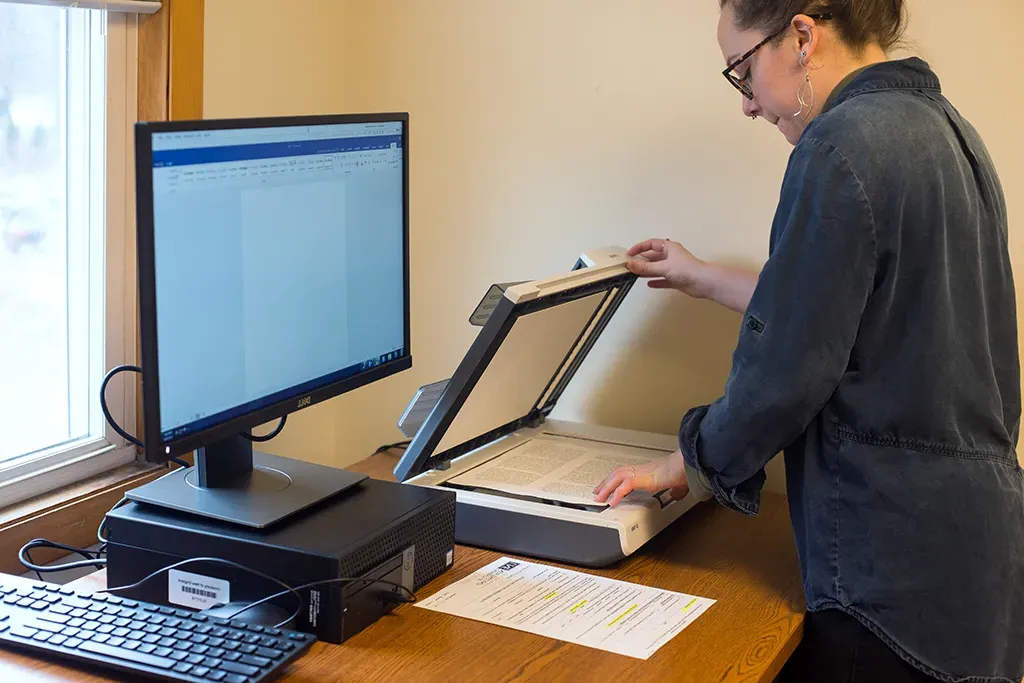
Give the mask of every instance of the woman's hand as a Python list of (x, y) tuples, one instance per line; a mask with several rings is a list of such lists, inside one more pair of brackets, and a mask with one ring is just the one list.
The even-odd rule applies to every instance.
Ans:
[(635, 490), (641, 490), (653, 493), (669, 489), (673, 498), (677, 500), (684, 498), (689, 492), (682, 453), (678, 450), (673, 454), (647, 464), (635, 467), (625, 466), (619, 467), (609, 474), (601, 484), (594, 489), (597, 502), (606, 502), (614, 508), (626, 495)]
[(758, 281), (758, 274), (744, 270), (710, 264), (696, 257), (679, 243), (664, 239), (651, 239), (631, 247), (628, 253), (633, 258), (626, 264), (632, 272), (640, 277), (649, 278), (648, 286), (661, 289), (672, 288), (696, 298), (709, 299), (736, 312), (742, 313), (746, 311)]
[(708, 264), (696, 257), (679, 243), (663, 239), (650, 239), (632, 247), (627, 254), (634, 258), (628, 262), (628, 268), (639, 277), (652, 278), (647, 285), (653, 288), (672, 288), (697, 298), (707, 298), (709, 294), (708, 280), (710, 276)]

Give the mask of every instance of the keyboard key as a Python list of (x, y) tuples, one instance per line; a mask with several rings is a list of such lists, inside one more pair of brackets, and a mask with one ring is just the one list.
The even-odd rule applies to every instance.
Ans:
[[(68, 622), (68, 626), (75, 627), (84, 627), (87, 623), (85, 619), (79, 618), (73, 618)], [(98, 624), (95, 625), (98, 626)]]
[(35, 602), (32, 598), (28, 597), (21, 597), (15, 604), (20, 607), (29, 607)]
[(44, 631), (38, 631), (32, 638), (37, 641), (43, 642), (47, 642), (54, 634), (50, 632)]
[(68, 623), (71, 619), (67, 616), (58, 614), (44, 614), (40, 615), (39, 619), (54, 623), (63, 625)]
[(265, 630), (263, 626), (258, 624), (248, 624), (247, 626), (248, 630), (258, 633), (263, 633)]
[(216, 683), (222, 681), (227, 675), (225, 672), (217, 670), (211, 670), (206, 676), (207, 679), (215, 682)]
[(195, 628), (195, 632), (205, 635), (210, 634), (213, 629), (213, 627), (208, 624), (204, 624)]
[(9, 616), (5, 614), (1, 614), (3, 615), (0, 615), (0, 622), (4, 622), (5, 621), (9, 618)]
[(48, 584), (44, 583), (36, 583), (32, 585), (32, 589), (33, 588), (37, 590), (45, 590)]
[(5, 597), (3, 601), (6, 604), (14, 605), (22, 599), (17, 595), (10, 595)]
[(112, 624), (117, 627), (127, 627), (131, 623), (130, 619), (124, 617), (116, 619)]
[(230, 632), (223, 628), (215, 627), (209, 634), (219, 638), (222, 638), (228, 635)]
[(110, 639), (110, 636), (106, 634), (98, 634), (91, 637), (91, 642), (102, 643), (106, 643), (106, 641)]
[(202, 655), (196, 654), (191, 654), (187, 656), (186, 661), (193, 665), (202, 663), (206, 660)]
[(64, 647), (73, 649), (79, 647), (84, 641), (78, 638), (70, 638), (64, 642)]
[(265, 667), (271, 664), (271, 660), (263, 657), (248, 654), (241, 657), (240, 662), (258, 667)]
[(104, 613), (110, 615), (115, 615), (115, 616), (120, 614), (122, 608), (114, 605), (107, 605), (103, 610)]
[(161, 630), (161, 627), (155, 624), (148, 624), (143, 627), (144, 631), (151, 634), (155, 634)]
[(244, 676), (236, 674), (228, 674), (222, 679), (223, 683), (248, 683), (248, 679)]
[[(157, 649), (156, 645), (144, 643), (138, 647), (138, 651), (145, 653), (153, 653)], [(160, 654), (161, 657), (166, 655)]]
[(239, 647), (238, 650), (241, 653), (246, 654), (250, 654), (255, 653), (257, 649), (257, 645), (247, 644)]
[(126, 641), (123, 637), (113, 637), (106, 643), (109, 645), (115, 647), (119, 647), (123, 646)]
[(146, 634), (145, 632), (135, 629), (137, 630), (130, 630), (126, 637), (130, 638), (134, 640), (143, 640)]
[(72, 612), (71, 608), (64, 605), (58, 605), (51, 608), (50, 612), (62, 615), (68, 615)]
[(174, 615), (177, 611), (171, 608), (167, 607), (160, 606), (157, 611), (161, 614), (166, 615)]
[(195, 630), (196, 624), (189, 621), (186, 621), (181, 624), (180, 628), (184, 630), (191, 631)]
[(91, 607), (91, 603), (76, 597), (70, 597), (65, 599), (63, 604), (64, 604), (75, 609), (87, 609)]
[(50, 593), (52, 594), (47, 594), (41, 599), (44, 601), (51, 604), (59, 603), (61, 601), (61, 597), (59, 595)]
[(128, 636), (131, 632), (131, 630), (127, 628), (123, 627), (119, 627), (114, 629), (112, 633), (113, 636), (122, 637)]
[(172, 670), (178, 673), (183, 673), (181, 674), (189, 673), (193, 668), (191, 664), (184, 662), (180, 662), (174, 666)]
[(219, 668), (224, 671), (249, 676), (253, 676), (259, 673), (259, 668), (250, 665), (237, 663), (238, 662), (223, 662)]
[(74, 596), (74, 591), (70, 589), (61, 587), (58, 590), (59, 593), (66, 596)]
[(28, 595), (36, 600), (41, 600), (48, 594), (43, 590), (35, 590)]
[(117, 605), (123, 604), (124, 601), (120, 598), (116, 596), (108, 596), (107, 602)]
[(222, 618), (210, 618), (211, 622), (220, 626), (225, 626), (229, 625), (230, 621)]
[(209, 652), (210, 648), (208, 646), (200, 644), (196, 644), (191, 647), (191, 651), (196, 654), (203, 655)]
[(122, 604), (127, 607), (133, 608), (137, 608), (139, 604), (139, 603), (136, 602), (131, 600), (126, 599), (122, 599)]
[(127, 650), (93, 642), (87, 642), (82, 644), (81, 649), (90, 652), (117, 659), (134, 662), (161, 669), (169, 669), (174, 665), (174, 661), (167, 658), (132, 650)]
[(158, 647), (152, 652), (158, 656), (171, 657), (174, 651), (172, 649), (164, 647)]
[(177, 630), (169, 627), (165, 627), (158, 630), (159, 635), (167, 637), (170, 636), (174, 636), (177, 632)]
[(261, 647), (256, 652), (257, 655), (271, 659), (277, 659), (281, 657), (284, 653), (280, 650), (271, 648)]
[(122, 607), (119, 612), (119, 616), (130, 619), (136, 618), (137, 613), (134, 609)]
[[(181, 619), (174, 618), (170, 618), (158, 617), (155, 619), (160, 619), (164, 620), (163, 625), (168, 627), (175, 628), (179, 628), (182, 623)], [(154, 619), (152, 623), (160, 623)]]
[(148, 634), (142, 639), (144, 643), (151, 644), (156, 644), (161, 640), (160, 636), (153, 634)]
[(157, 615), (156, 616), (152, 616), (149, 620), (150, 623), (163, 625), (167, 621), (167, 617)]
[(168, 657), (176, 661), (183, 661), (188, 657), (188, 653), (181, 651), (175, 651), (168, 655)]
[(159, 646), (173, 648), (178, 646), (178, 641), (174, 638), (169, 637), (165, 637), (160, 639), (157, 643)]
[(219, 667), (221, 661), (217, 658), (206, 656), (201, 664), (204, 666), (213, 669)]
[(16, 588), (12, 586), (0, 586), (0, 595), (7, 595), (12, 593), (16, 591)]
[(210, 648), (206, 654), (211, 657), (218, 657), (216, 658), (222, 657), (226, 654), (226, 650), (219, 648)]
[(259, 636), (254, 634), (244, 636), (244, 642), (251, 644), (256, 644), (260, 643), (263, 639)]
[(200, 622), (204, 622), (208, 620), (208, 617), (202, 614), (190, 614), (190, 618), (195, 621)]
[(80, 608), (76, 608), (71, 611), (70, 614), (73, 618), (80, 618), (84, 617), (88, 613), (87, 610)]
[(193, 613), (189, 611), (179, 609), (173, 612), (178, 617), (185, 619), (187, 619), (191, 617)]
[(60, 633), (70, 638), (78, 636), (80, 629), (71, 627), (65, 627)]
[(65, 628), (61, 625), (42, 621), (37, 621), (28, 625), (32, 628), (45, 631), (52, 633), (60, 633)]
[(0, 633), (4, 632), (9, 628), (9, 624), (0, 624)]
[(159, 612), (162, 608), (160, 606), (149, 604), (150, 605), (145, 605), (143, 609), (148, 612), (152, 612), (155, 613)]
[(122, 646), (127, 649), (131, 649), (133, 650), (139, 648), (141, 644), (139, 641), (133, 640), (126, 640)]
[(196, 666), (191, 670), (191, 675), (197, 677), (205, 677), (210, 670), (208, 667)]
[(106, 602), (109, 597), (105, 594), (101, 593), (97, 593), (90, 596), (93, 601), (100, 602)]
[(96, 620), (103, 624), (112, 624), (115, 619), (112, 615), (103, 615)]
[(267, 647), (275, 648), (279, 647), (279, 642), (276, 638), (264, 638), (260, 641), (260, 645)]
[(203, 644), (205, 643), (210, 639), (206, 636), (201, 634), (196, 634), (191, 637), (192, 642), (199, 644)]
[(237, 661), (241, 658), (241, 654), (237, 652), (227, 652), (223, 657), (224, 660), (229, 661)]
[(280, 636), (282, 635), (282, 631), (276, 628), (271, 628), (266, 630), (266, 632), (271, 635), (276, 636)]
[(47, 584), (44, 588), (47, 592), (52, 592), (56, 593), (60, 590), (60, 586), (55, 585), (51, 584)]
[(116, 628), (111, 624), (104, 624), (96, 629), (97, 632), (103, 634), (111, 634)]
[(234, 641), (229, 640), (223, 643), (222, 647), (225, 649), (235, 651), (233, 650), (237, 650), (240, 644)]
[(213, 637), (207, 639), (206, 643), (212, 647), (220, 647), (225, 643), (224, 639), (220, 638)]

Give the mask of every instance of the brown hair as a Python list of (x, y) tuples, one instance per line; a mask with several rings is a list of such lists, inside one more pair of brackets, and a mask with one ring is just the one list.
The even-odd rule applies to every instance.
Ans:
[(886, 52), (900, 43), (905, 27), (905, 0), (719, 0), (722, 8), (729, 6), (733, 8), (736, 26), (742, 30), (759, 29), (769, 34), (782, 30), (797, 14), (816, 14), (828, 12), (832, 15), (831, 24), (836, 27), (841, 37), (852, 49), (861, 50), (876, 41)]

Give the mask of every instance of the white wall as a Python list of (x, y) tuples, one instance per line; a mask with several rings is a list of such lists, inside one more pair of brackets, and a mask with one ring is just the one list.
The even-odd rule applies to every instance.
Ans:
[[(718, 9), (715, 0), (523, 0), (513, 3), (490, 0), (332, 0), (217, 0), (207, 3), (206, 115), (389, 110), (409, 111), (411, 123), (414, 370), (296, 415), (273, 449), (319, 462), (346, 464), (399, 435), (393, 424), (417, 385), (449, 376), (476, 332), (465, 319), (491, 282), (546, 276), (568, 268), (582, 249), (608, 244), (628, 245), (651, 234), (679, 239), (702, 257), (758, 267), (766, 256), (768, 232), (789, 148), (777, 131), (741, 117), (739, 95), (725, 82), (715, 34)], [(557, 416), (672, 433), (686, 408), (718, 397), (728, 370), (740, 317), (680, 296), (638, 287), (560, 404)], [(937, 69), (954, 103), (977, 125), (996, 158), (1010, 204), (1011, 220), (1024, 220), (1022, 137), (1011, 117), (1024, 106), (1022, 93), (1003, 77), (1012, 75), (1011, 14), (1021, 15), (1017, 0), (975, 0), (970, 12), (984, 19), (985, 30), (963, 34), (963, 0), (912, 0), (912, 36), (919, 51)], [(1014, 242), (1015, 266), (1024, 273), (1024, 247)], [(782, 487), (776, 463), (768, 485)], [(952, 56), (968, 46), (970, 58)]]

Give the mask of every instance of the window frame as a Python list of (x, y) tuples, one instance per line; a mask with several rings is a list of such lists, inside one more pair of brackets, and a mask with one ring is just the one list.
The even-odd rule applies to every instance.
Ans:
[[(103, 206), (83, 207), (79, 201), (73, 211), (77, 213), (84, 209), (103, 219), (102, 252), (97, 249), (99, 244), (84, 246), (92, 251), (90, 264), (102, 258), (102, 274), (95, 281), (103, 284), (102, 306), (91, 308), (102, 312), (104, 331), (102, 347), (78, 355), (93, 368), (98, 354), (103, 369), (124, 363), (134, 363), (136, 358), (137, 299), (136, 291), (132, 127), (137, 118), (138, 66), (138, 15), (109, 11), (100, 16), (101, 34), (106, 37), (105, 128), (105, 147), (100, 167), (93, 163), (89, 182), (103, 181)], [(90, 376), (87, 389), (93, 402), (86, 420), (100, 420), (102, 430), (99, 436), (53, 446), (38, 453), (20, 457), (0, 471), (0, 499), (5, 507), (131, 463), (137, 458), (136, 449), (121, 438), (99, 416), (97, 395), (101, 377)], [(107, 401), (113, 418), (129, 429), (136, 424), (136, 398), (138, 383), (129, 378), (119, 378), (108, 385)], [(97, 171), (102, 171), (103, 178), (96, 179)]]

